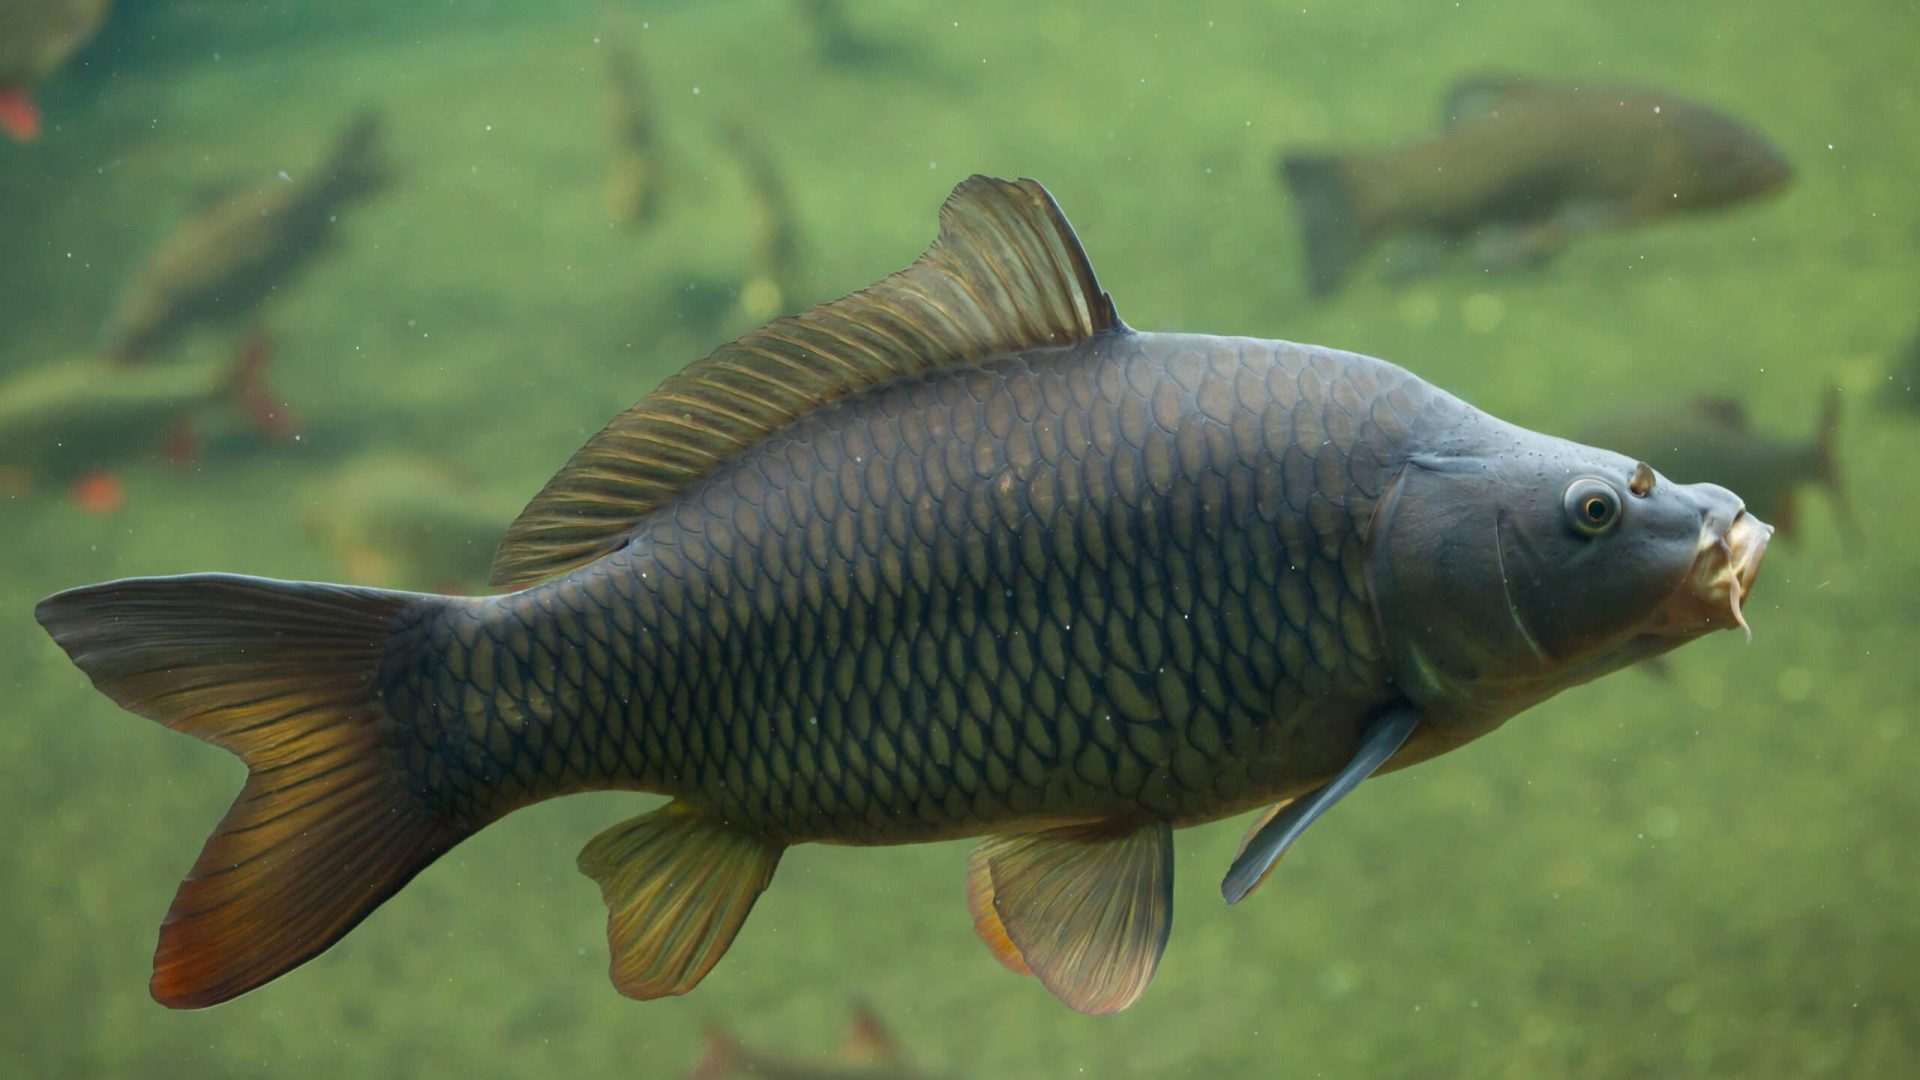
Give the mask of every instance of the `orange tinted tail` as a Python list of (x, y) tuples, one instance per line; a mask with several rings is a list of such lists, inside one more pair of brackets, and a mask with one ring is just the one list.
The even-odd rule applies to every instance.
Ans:
[(438, 597), (216, 574), (117, 581), (63, 592), (41, 602), (35, 617), (95, 685), (124, 708), (228, 749), (249, 765), (248, 781), (180, 887), (161, 927), (151, 986), (154, 998), (173, 1008), (215, 1005), (264, 984), (327, 949), (468, 831), (438, 819), (422, 805), (395, 764), (391, 745), (399, 730), (379, 699), (374, 678), (397, 623)]

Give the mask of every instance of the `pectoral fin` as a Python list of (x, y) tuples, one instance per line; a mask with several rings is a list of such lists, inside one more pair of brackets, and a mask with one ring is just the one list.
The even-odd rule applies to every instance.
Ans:
[(611, 979), (622, 994), (642, 1000), (687, 993), (698, 984), (726, 952), (761, 892), (770, 882), (783, 848), (769, 841), (728, 826), (684, 804), (678, 802), (607, 829), (590, 841), (578, 857), (579, 870), (599, 883), (607, 906)]
[(1393, 756), (1407, 740), (1419, 722), (1419, 713), (1411, 708), (1396, 708), (1378, 717), (1367, 730), (1353, 759), (1327, 784), (1272, 811), (1246, 840), (1222, 883), (1222, 893), (1229, 904), (1237, 903), (1261, 884), (1285, 852), (1309, 826)]
[[(1268, 808), (1248, 829), (1244, 834), (1235, 855), (1236, 864), (1244, 856), (1248, 849), (1273, 820), (1298, 799), (1285, 799)], [(1266, 882), (1278, 860), (1268, 865), (1256, 880), (1248, 887), (1243, 895), (1250, 895)]]
[(1138, 999), (1152, 978), (1171, 931), (1173, 873), (1171, 827), (1163, 821), (1122, 830), (1109, 826), (1072, 827), (989, 839), (976, 848), (970, 859), (969, 900), (981, 936), (1007, 967), (1035, 974), (1050, 992), (1077, 1011), (1096, 1015), (1121, 1011)]

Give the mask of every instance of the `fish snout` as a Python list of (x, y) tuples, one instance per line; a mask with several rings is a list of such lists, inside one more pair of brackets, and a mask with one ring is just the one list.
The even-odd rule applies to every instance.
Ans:
[(1736, 494), (1714, 484), (1690, 485), (1701, 504), (1701, 526), (1694, 560), (1683, 582), (1656, 613), (1651, 629), (1654, 633), (1691, 637), (1718, 629), (1740, 628), (1751, 639), (1751, 633), (1742, 608), (1756, 581), (1764, 555), (1776, 529), (1749, 512)]

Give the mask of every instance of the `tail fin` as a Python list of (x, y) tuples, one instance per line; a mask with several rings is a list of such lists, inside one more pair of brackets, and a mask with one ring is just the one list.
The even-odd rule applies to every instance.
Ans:
[(157, 1001), (174, 1008), (199, 1008), (226, 1001), (271, 980), (324, 951), (469, 831), (428, 813), (394, 762), (395, 723), (382, 706), (375, 677), (397, 624), (440, 599), (416, 594), (222, 575), (121, 580), (55, 594), (38, 604), (35, 617), (101, 691), (123, 707), (232, 751), (250, 767), (246, 785), (183, 881), (161, 929), (150, 988)]
[(1841, 477), (1836, 451), (1841, 408), (1841, 392), (1838, 386), (1829, 386), (1824, 397), (1819, 423), (1815, 433), (1813, 447), (1816, 475), (1820, 483), (1827, 491), (1846, 541), (1857, 548), (1862, 542), (1862, 537)]
[(1313, 155), (1282, 155), (1279, 168), (1294, 197), (1304, 244), (1309, 295), (1324, 296), (1336, 291), (1371, 244), (1372, 237), (1360, 221), (1342, 158)]
[(327, 176), (326, 187), (340, 198), (349, 199), (372, 193), (392, 182), (392, 170), (381, 149), (382, 115), (370, 107), (354, 115), (337, 139), (323, 166)]

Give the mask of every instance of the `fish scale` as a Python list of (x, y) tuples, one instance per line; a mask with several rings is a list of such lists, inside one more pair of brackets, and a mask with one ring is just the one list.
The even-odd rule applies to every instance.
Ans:
[(1401, 438), (1445, 399), (1387, 366), (1280, 343), (1136, 333), (918, 377), (823, 410), (734, 462), (644, 524), (628, 548), (589, 569), (478, 609), (448, 608), (424, 649), (448, 660), (384, 675), (381, 692), (396, 715), (418, 719), (405, 768), (433, 803), (480, 823), (521, 804), (573, 789), (619, 786), (668, 792), (784, 842), (886, 843), (1034, 823), (1130, 815), (1202, 820), (1273, 799), (1321, 776), (1354, 735), (1352, 722), (1316, 736), (1311, 720), (1329, 707), (1362, 717), (1392, 692), (1365, 590), (1361, 540)]

